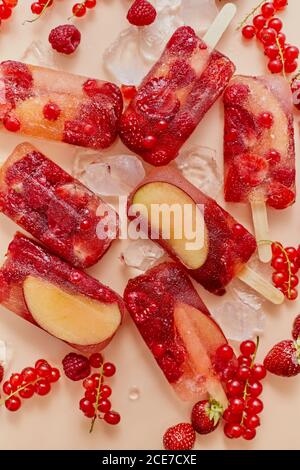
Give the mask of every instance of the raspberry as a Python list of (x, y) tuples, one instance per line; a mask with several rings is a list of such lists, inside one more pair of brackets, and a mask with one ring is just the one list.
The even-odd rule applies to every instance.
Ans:
[(85, 356), (75, 353), (69, 353), (63, 360), (62, 362), (65, 374), (68, 378), (74, 381), (84, 380), (83, 379), (90, 375), (91, 369), (89, 361)]
[(146, 0), (135, 0), (133, 4), (130, 8), (127, 14), (127, 18), (129, 22), (133, 25), (138, 26), (144, 26), (152, 24), (155, 20), (156, 16), (156, 11), (154, 7)]
[(48, 39), (53, 49), (54, 49), (58, 52), (63, 53), (68, 55), (74, 53), (80, 43), (81, 39), (81, 33), (74, 25), (70, 25), (66, 24), (67, 25), (62, 25), (55, 28), (51, 30), (50, 34)]

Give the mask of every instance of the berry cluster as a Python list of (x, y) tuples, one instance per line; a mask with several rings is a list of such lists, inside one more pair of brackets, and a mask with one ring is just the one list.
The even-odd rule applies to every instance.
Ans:
[(275, 286), (281, 291), (282, 291), (288, 300), (296, 300), (298, 296), (298, 292), (296, 288), (299, 282), (297, 274), (300, 268), (300, 245), (298, 248), (290, 247), (284, 248), (281, 243), (273, 242), (272, 245), (272, 262), (271, 264), (275, 271), (272, 276), (272, 280)]
[(58, 369), (52, 366), (44, 359), (40, 359), (36, 362), (34, 367), (27, 367), (20, 373), (13, 373), (9, 379), (3, 383), (2, 389), (5, 396), (0, 400), (0, 405), (4, 405), (8, 410), (13, 412), (19, 410), (22, 404), (21, 399), (29, 399), (35, 394), (42, 396), (47, 395), (51, 389), (51, 384), (57, 382), (60, 377), (60, 373)]
[(51, 7), (53, 4), (53, 0), (37, 0), (37, 1), (31, 4), (31, 10), (34, 15), (36, 15), (40, 16), (45, 12), (47, 8)]
[(2, 0), (1, 4), (0, 5), (0, 25), (3, 20), (6, 20), (10, 18), (12, 14), (12, 9), (16, 7), (18, 3), (18, 0)]
[(90, 367), (98, 369), (98, 373), (91, 374), (83, 380), (83, 387), (85, 391), (84, 397), (80, 400), (79, 405), (80, 409), (86, 417), (92, 419), (90, 432), (92, 432), (96, 418), (103, 419), (107, 424), (115, 425), (120, 422), (120, 414), (111, 410), (111, 403), (108, 398), (110, 397), (112, 392), (111, 387), (104, 383), (105, 378), (111, 377), (116, 373), (116, 368), (114, 364), (109, 362), (104, 362), (101, 353), (94, 353), (88, 359)]
[[(264, 2), (259, 4), (241, 24), (242, 29), (242, 34), (245, 39), (251, 39), (255, 37), (261, 42), (264, 48), (264, 52), (268, 59), (268, 68), (273, 73), (282, 73), (287, 74), (295, 72), (298, 66), (299, 49), (295, 46), (286, 43), (286, 35), (282, 32), (283, 24), (281, 20), (275, 16), (277, 11), (282, 10), (287, 6), (288, 0), (273, 0), (273, 2)], [(260, 14), (253, 17), (252, 24), (242, 26), (260, 7)]]
[[(241, 343), (240, 348), (241, 355), (238, 358), (238, 365), (234, 376), (226, 382), (226, 389), (229, 402), (228, 406), (223, 414), (223, 419), (225, 420), (224, 433), (230, 439), (243, 437), (246, 440), (252, 440), (256, 434), (256, 429), (260, 424), (260, 419), (258, 415), (263, 411), (263, 403), (258, 397), (262, 394), (263, 387), (260, 381), (266, 377), (266, 370), (264, 365), (255, 363), (258, 345), (258, 339), (256, 345), (252, 340), (248, 340)], [(223, 356), (229, 357), (228, 344)], [(222, 356), (222, 349), (218, 353)]]
[(78, 18), (81, 17), (85, 16), (85, 13), (86, 15), (88, 9), (93, 9), (96, 5), (96, 0), (86, 0), (83, 2), (74, 4), (74, 5), (72, 9), (73, 16)]

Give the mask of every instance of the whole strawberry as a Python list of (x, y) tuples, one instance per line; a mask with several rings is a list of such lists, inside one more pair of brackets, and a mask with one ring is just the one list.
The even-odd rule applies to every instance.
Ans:
[(152, 4), (146, 0), (135, 0), (129, 10), (127, 14), (127, 18), (129, 22), (133, 25), (138, 26), (144, 26), (152, 24), (155, 20), (156, 16), (156, 11)]
[(295, 341), (289, 340), (285, 340), (278, 343), (271, 349), (267, 355), (264, 360), (264, 365), (268, 371), (274, 374), (279, 376), (288, 377), (295, 376), (300, 373), (300, 340)]
[(165, 433), (163, 439), (163, 445), (166, 450), (189, 450), (193, 449), (195, 443), (196, 435), (194, 430), (191, 424), (187, 423), (181, 423), (169, 428)]
[(194, 429), (197, 433), (202, 434), (207, 434), (215, 430), (219, 423), (223, 410), (222, 406), (218, 402), (214, 400), (203, 400), (196, 403), (192, 409), (191, 418), (191, 422)]
[(75, 353), (69, 353), (63, 360), (62, 362), (65, 374), (68, 378), (74, 381), (84, 380), (83, 379), (90, 375), (91, 369), (89, 361), (85, 356)]
[(295, 339), (293, 340), (298, 340), (299, 337), (300, 339), (300, 313), (295, 319), (293, 324), (292, 337)]

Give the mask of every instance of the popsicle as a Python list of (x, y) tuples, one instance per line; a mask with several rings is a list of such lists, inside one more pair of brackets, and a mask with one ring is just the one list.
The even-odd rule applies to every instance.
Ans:
[[(0, 210), (6, 215), (44, 244), (52, 252), (67, 260), (73, 265), (81, 268), (90, 266), (97, 262), (117, 236), (118, 232), (118, 217), (114, 210), (88, 189), (30, 144), (24, 143), (17, 146), (9, 158), (5, 161), (0, 170)], [(105, 231), (108, 220), (115, 230)]]
[(147, 162), (155, 166), (165, 165), (176, 157), (181, 147), (195, 129), (204, 116), (224, 90), (235, 70), (234, 64), (226, 57), (214, 48), (236, 12), (236, 7), (232, 4), (226, 4), (202, 41), (191, 27), (185, 26), (178, 28), (168, 42), (164, 51), (158, 61), (152, 68), (139, 87), (137, 93), (130, 103), (121, 119), (120, 128), (120, 136), (125, 145), (131, 150), (138, 154)]
[(116, 293), (82, 271), (78, 270), (59, 258), (49, 253), (43, 248), (22, 234), (17, 233), (8, 248), (7, 258), (0, 270), (0, 303), (21, 317), (46, 331), (50, 334), (66, 342), (75, 348), (85, 352), (97, 351), (104, 348), (110, 341), (120, 325), (124, 311), (123, 301)]
[[(266, 205), (278, 209), (284, 209), (295, 202), (295, 156), (292, 95), (289, 84), (283, 77), (261, 77), (235, 76), (230, 83), (224, 94), (225, 116), (224, 148), (225, 170), (225, 201), (244, 203), (250, 203), (252, 207), (254, 225), (257, 240), (269, 240)], [(262, 261), (268, 262), (271, 258), (271, 249), (269, 245), (259, 245), (259, 254)]]
[(117, 86), (111, 83), (54, 70), (13, 61), (5, 61), (0, 64), (0, 85), (1, 89), (0, 110), (0, 119), (6, 129), (12, 132), (20, 132), (27, 135), (66, 142), (71, 144), (98, 149), (109, 147), (116, 138), (118, 125), (122, 111), (123, 105), (121, 92)]
[(182, 264), (190, 275), (205, 288), (216, 295), (224, 295), (226, 287), (234, 277), (239, 277), (276, 305), (282, 303), (284, 298), (281, 292), (256, 273), (249, 268), (246, 264), (257, 249), (255, 238), (249, 232), (211, 198), (207, 196), (185, 179), (177, 169), (168, 166), (155, 169), (134, 190), (129, 198), (128, 209), (128, 217), (144, 230), (148, 231), (148, 236), (163, 247), (171, 257)]
[[(225, 367), (218, 358), (217, 349), (227, 343), (226, 339), (220, 328), (212, 318), (182, 267), (178, 263), (167, 262), (154, 267), (145, 273), (129, 281), (124, 293), (125, 304), (135, 324), (166, 378), (181, 399), (186, 400), (196, 401), (208, 394), (226, 406), (227, 400), (222, 384), (223, 374)], [(226, 366), (227, 370), (234, 367), (236, 359), (234, 358)]]

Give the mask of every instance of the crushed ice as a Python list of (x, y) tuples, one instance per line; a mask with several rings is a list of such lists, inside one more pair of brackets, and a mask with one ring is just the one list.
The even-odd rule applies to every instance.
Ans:
[(34, 40), (25, 50), (20, 59), (22, 61), (34, 65), (49, 67), (55, 66), (55, 57), (53, 51), (49, 46), (49, 44), (45, 44), (39, 40)]
[(145, 171), (142, 163), (135, 155), (125, 154), (110, 155), (104, 152), (103, 153), (83, 150), (78, 150), (75, 156), (72, 174), (84, 183), (89, 189), (97, 194), (104, 196), (117, 196), (128, 195), (137, 184), (144, 179)]
[(121, 255), (121, 259), (125, 264), (126, 266), (137, 269), (144, 272), (153, 266), (165, 253), (163, 249), (152, 241), (148, 239), (141, 239), (137, 240), (131, 240), (126, 248)]
[(152, 3), (155, 7), (157, 11), (157, 17), (154, 23), (148, 26), (139, 28), (132, 26), (121, 32), (114, 42), (108, 47), (103, 56), (103, 62), (104, 66), (113, 78), (121, 83), (131, 85), (138, 85), (146, 74), (153, 63), (157, 60), (171, 35), (178, 27), (185, 24), (193, 27), (199, 34), (203, 34), (208, 28), (217, 14), (218, 10), (216, 5), (215, 0), (152, 0)]

